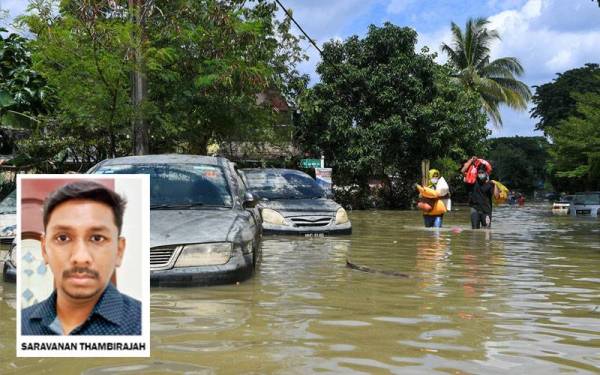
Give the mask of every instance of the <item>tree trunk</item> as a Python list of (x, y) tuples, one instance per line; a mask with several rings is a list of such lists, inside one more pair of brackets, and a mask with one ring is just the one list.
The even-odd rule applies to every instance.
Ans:
[(195, 137), (194, 141), (190, 143), (189, 150), (191, 154), (198, 155), (207, 155), (207, 150), (210, 137), (207, 135), (200, 135), (196, 137)]
[(144, 40), (144, 21), (142, 18), (142, 13), (144, 5), (144, 0), (129, 0), (129, 7), (132, 20), (136, 25), (136, 31), (134, 31), (134, 39), (136, 47), (133, 55), (134, 67), (131, 75), (132, 79), (132, 103), (134, 108), (132, 121), (133, 137), (133, 155), (144, 155), (149, 153), (149, 129), (143, 112), (141, 107), (147, 95), (147, 89), (146, 78), (143, 73), (143, 69), (144, 63), (143, 59), (142, 44)]

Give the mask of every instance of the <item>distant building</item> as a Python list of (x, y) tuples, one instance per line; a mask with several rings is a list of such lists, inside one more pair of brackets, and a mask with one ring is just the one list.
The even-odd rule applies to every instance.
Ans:
[(262, 141), (232, 140), (233, 141), (221, 142), (218, 146), (218, 154), (226, 157), (233, 161), (241, 162), (245, 164), (260, 166), (261, 165), (274, 165), (284, 164), (289, 160), (300, 157), (300, 151), (293, 144), (293, 118), (295, 109), (291, 107), (278, 90), (274, 89), (269, 89), (257, 95), (257, 104), (262, 105), (266, 103), (271, 105), (273, 110), (277, 113), (275, 122), (271, 125), (274, 138), (270, 142)]

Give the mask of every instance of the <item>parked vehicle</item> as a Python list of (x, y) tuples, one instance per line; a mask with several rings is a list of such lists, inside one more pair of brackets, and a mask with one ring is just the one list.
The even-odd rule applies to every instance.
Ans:
[(574, 195), (574, 197), (569, 210), (571, 216), (585, 216), (596, 217), (600, 216), (600, 192), (582, 192)]
[(552, 209), (552, 213), (556, 215), (568, 215), (569, 213), (569, 209), (572, 201), (574, 197), (573, 195), (567, 195), (562, 197), (561, 197), (559, 201), (553, 203)]
[(561, 196), (560, 193), (556, 192), (549, 192), (544, 195), (544, 199), (545, 199), (552, 202), (560, 200)]
[(287, 169), (242, 169), (242, 176), (249, 190), (258, 201), (257, 206), (261, 214), (263, 231), (267, 233), (280, 234), (297, 234), (314, 235), (337, 234), (350, 234), (352, 230), (351, 223), (344, 208), (330, 198), (326, 192), (308, 175), (300, 171)]
[(233, 164), (224, 158), (184, 155), (144, 155), (105, 160), (92, 168), (87, 173), (106, 174), (150, 174), (151, 196), (150, 265), (152, 286), (184, 286), (226, 284), (244, 280), (251, 276), (260, 259), (260, 244), (261, 234), (260, 220), (253, 212), (253, 198), (245, 192), (245, 187)]
[(13, 238), (10, 248), (4, 258), (3, 267), (3, 281), (8, 282), (12, 282), (12, 283), (16, 282), (16, 269), (17, 265), (16, 256), (16, 240), (17, 239)]
[(15, 275), (13, 264), (17, 253), (12, 250), (11, 246), (14, 242), (16, 233), (16, 190), (12, 190), (0, 203), (0, 262), (2, 262), (3, 274), (3, 281), (15, 282), (14, 274)]
[(16, 190), (14, 190), (6, 196), (0, 203), (0, 260), (8, 252), (15, 237), (16, 233)]

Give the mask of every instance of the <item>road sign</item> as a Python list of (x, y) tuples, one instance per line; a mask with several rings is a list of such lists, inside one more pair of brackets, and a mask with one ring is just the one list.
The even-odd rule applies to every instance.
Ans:
[(300, 166), (304, 168), (317, 168), (321, 167), (321, 160), (319, 159), (301, 159), (300, 162)]

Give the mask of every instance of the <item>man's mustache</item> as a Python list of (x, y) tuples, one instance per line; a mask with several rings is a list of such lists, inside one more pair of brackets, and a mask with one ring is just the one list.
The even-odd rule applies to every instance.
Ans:
[(68, 278), (76, 274), (86, 274), (93, 278), (99, 278), (99, 273), (86, 267), (75, 267), (68, 270), (63, 271), (63, 278)]

